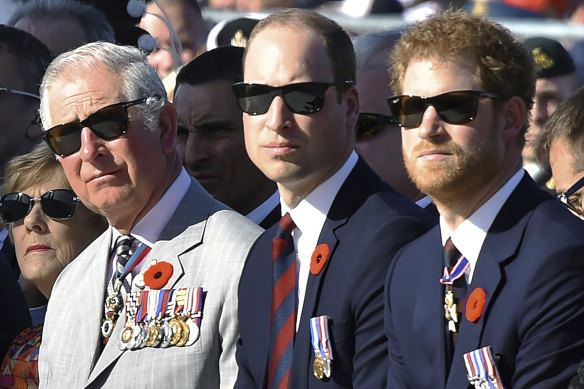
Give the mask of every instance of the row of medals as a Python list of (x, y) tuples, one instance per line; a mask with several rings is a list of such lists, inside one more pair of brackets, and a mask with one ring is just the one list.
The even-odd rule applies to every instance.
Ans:
[(137, 323), (133, 320), (128, 320), (120, 335), (119, 349), (123, 350), (127, 349), (134, 350), (146, 347), (160, 347), (164, 348), (172, 346), (176, 346), (180, 347), (193, 345), (199, 337), (200, 331), (199, 327), (190, 316), (175, 316), (169, 320), (155, 321), (148, 323)]

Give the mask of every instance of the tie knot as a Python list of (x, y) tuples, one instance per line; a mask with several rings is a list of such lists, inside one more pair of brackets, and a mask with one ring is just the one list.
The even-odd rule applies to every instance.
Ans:
[(132, 244), (135, 239), (132, 235), (122, 235), (117, 238), (115, 245), (115, 249), (114, 249), (116, 256), (123, 256), (128, 255), (131, 249)]
[(461, 254), (455, 246), (450, 237), (448, 239), (445, 244), (443, 249), (444, 251), (444, 262), (445, 266), (450, 267), (454, 266), (458, 260), (460, 258)]
[(296, 226), (289, 213), (287, 213), (280, 219), (279, 224), (279, 230), (283, 230), (278, 234), (291, 234), (292, 230), (297, 227)]

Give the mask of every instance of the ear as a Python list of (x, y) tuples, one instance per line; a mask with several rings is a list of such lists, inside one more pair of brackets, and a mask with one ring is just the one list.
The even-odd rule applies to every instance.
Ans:
[(160, 115), (159, 120), (160, 140), (162, 152), (165, 154), (169, 154), (174, 150), (176, 137), (177, 137), (177, 112), (175, 106), (169, 102), (165, 102)]
[(359, 91), (357, 87), (353, 85), (345, 94), (346, 108), (346, 122), (348, 127), (353, 131), (357, 121), (359, 113), (360, 108), (359, 99)]
[(510, 142), (516, 139), (525, 123), (527, 117), (526, 114), (526, 107), (524, 102), (519, 96), (514, 96), (504, 102), (501, 109), (502, 115), (502, 119), (504, 123), (502, 136), (504, 141)]

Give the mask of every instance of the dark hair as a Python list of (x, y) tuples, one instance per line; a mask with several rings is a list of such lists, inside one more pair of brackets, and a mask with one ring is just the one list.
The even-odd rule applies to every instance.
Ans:
[(577, 172), (584, 171), (584, 87), (580, 87), (571, 95), (559, 105), (541, 130), (534, 142), (534, 148), (537, 156), (541, 163), (545, 165), (549, 164), (549, 154), (552, 143), (556, 140), (561, 139), (565, 140), (574, 159), (574, 163), (573, 170)]
[(432, 58), (449, 61), (464, 61), (474, 68), (474, 74), (480, 87), (489, 92), (498, 94), (506, 98), (517, 96), (522, 99), (526, 107), (526, 115), (523, 129), (517, 139), (523, 140), (523, 135), (527, 128), (535, 90), (536, 72), (532, 57), (525, 47), (509, 30), (484, 16), (470, 14), (460, 11), (450, 11), (413, 25), (403, 34), (392, 52), (392, 84), (396, 94), (401, 94), (403, 79), (410, 60), (418, 58)]
[(18, 65), (18, 71), (26, 82), (26, 91), (31, 93), (38, 94), (41, 81), (46, 69), (52, 60), (53, 55), (46, 45), (32, 35), (22, 30), (0, 24), (0, 47), (4, 47), (9, 52), (16, 57)]
[(219, 79), (230, 80), (234, 82), (239, 82), (243, 80), (242, 59), (244, 50), (242, 47), (228, 46), (222, 46), (206, 52), (200, 55), (181, 68), (176, 78), (175, 93), (180, 84), (184, 84), (195, 85), (206, 82)]
[(6, 25), (13, 26), (20, 20), (26, 18), (33, 20), (50, 20), (55, 18), (70, 17), (77, 19), (85, 32), (87, 42), (100, 41), (115, 42), (114, 32), (104, 13), (90, 4), (86, 4), (75, 0), (37, 0), (24, 2), (13, 12)]
[(312, 11), (294, 8), (271, 14), (259, 21), (252, 31), (244, 54), (244, 63), (248, 50), (253, 44), (255, 37), (263, 30), (271, 26), (295, 27), (304, 30), (310, 30), (318, 34), (321, 38), (324, 46), (331, 61), (332, 67), (332, 71), (335, 81), (355, 81), (356, 75), (356, 65), (355, 56), (352, 43), (350, 37), (342, 27), (334, 21), (322, 15)]

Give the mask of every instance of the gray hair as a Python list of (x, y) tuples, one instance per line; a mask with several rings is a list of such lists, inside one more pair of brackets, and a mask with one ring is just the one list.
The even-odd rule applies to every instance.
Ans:
[(90, 4), (86, 4), (76, 0), (30, 0), (16, 7), (14, 12), (8, 20), (6, 24), (13, 27), (20, 19), (28, 18), (33, 21), (42, 20), (48, 20), (65, 17), (71, 17), (77, 19), (85, 31), (87, 42), (102, 41), (115, 43), (115, 37), (113, 28), (106, 18), (105, 14)]
[(94, 42), (82, 46), (74, 50), (60, 54), (49, 66), (42, 81), (40, 91), (41, 98), (40, 109), (40, 114), (44, 129), (51, 121), (48, 108), (48, 90), (55, 81), (68, 79), (66, 71), (72, 67), (76, 68), (82, 66), (89, 69), (104, 66), (119, 78), (120, 82), (119, 88), (120, 92), (119, 98), (126, 102), (142, 98), (148, 97), (146, 102), (137, 106), (141, 112), (147, 127), (151, 131), (156, 131), (161, 110), (167, 100), (167, 95), (164, 87), (155, 69), (149, 65), (145, 54), (137, 48), (130, 46), (122, 46), (105, 42)]

